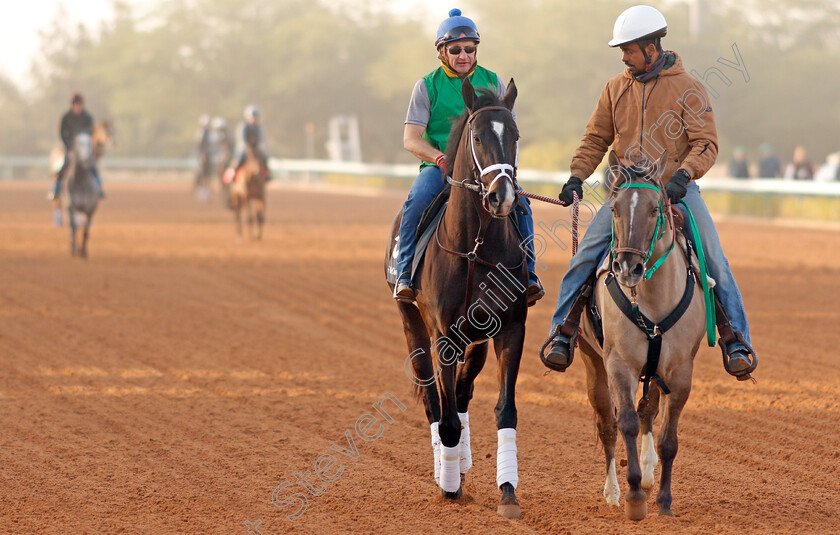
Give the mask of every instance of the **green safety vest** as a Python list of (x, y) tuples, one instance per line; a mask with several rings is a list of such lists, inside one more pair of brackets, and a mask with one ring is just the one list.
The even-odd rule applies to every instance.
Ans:
[[(442, 66), (424, 76), (425, 83), (430, 102), (430, 120), (422, 137), (441, 152), (446, 152), (447, 141), (455, 119), (463, 113), (465, 108), (462, 96), (462, 78), (447, 76)], [(480, 66), (476, 66), (475, 70), (469, 77), (470, 81), (475, 88), (488, 88), (495, 94), (498, 88), (498, 78), (496, 74)], [(434, 163), (424, 161), (421, 165), (421, 169)]]

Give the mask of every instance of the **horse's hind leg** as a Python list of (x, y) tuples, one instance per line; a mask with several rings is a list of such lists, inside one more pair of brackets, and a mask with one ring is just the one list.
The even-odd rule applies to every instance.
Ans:
[(487, 341), (472, 346), (465, 352), (465, 363), (458, 365), (456, 376), (456, 401), (459, 418), (461, 422), (461, 434), (459, 448), (460, 473), (463, 482), (464, 476), (472, 466), (468, 407), (473, 395), (474, 387), (474, 381), (483, 368), (486, 361), (488, 346)]
[(524, 323), (512, 325), (505, 334), (494, 338), (494, 346), (499, 362), (500, 393), (496, 408), (498, 442), (497, 453), (497, 484), (502, 494), (497, 512), (507, 518), (520, 518), (520, 506), (516, 498), (515, 491), (518, 484), (518, 465), (516, 440), (517, 410), (515, 404), (515, 387), (521, 359), (525, 330)]
[(625, 497), (625, 515), (632, 520), (641, 520), (647, 515), (646, 494), (641, 487), (641, 473), (637, 443), (640, 426), (640, 420), (635, 405), (635, 396), (638, 380), (638, 372), (634, 375), (628, 368), (620, 356), (613, 354), (607, 356), (606, 368), (608, 373), (610, 389), (613, 401), (618, 410), (618, 425), (625, 442), (628, 463), (627, 470), (627, 481), (629, 485), (629, 491)]
[(257, 240), (261, 240), (263, 231), (263, 227), (265, 218), (264, 214), (265, 208), (264, 200), (261, 199), (256, 201), (256, 208), (257, 236)]
[(660, 388), (655, 384), (651, 384), (647, 400), (643, 397), (639, 402), (637, 410), (640, 418), (641, 447), (640, 460), (642, 475), (641, 485), (644, 491), (648, 493), (653, 486), (654, 480), (654, 472), (659, 460), (654, 445), (653, 432), (652, 434), (653, 422), (658, 413), (660, 398)]
[(235, 197), (232, 201), (234, 214), (236, 233), (238, 241), (242, 241), (242, 213), (241, 215), (242, 208), (242, 204), (241, 199)]
[(689, 396), (691, 379), (689, 374), (687, 381), (680, 382), (673, 378), (668, 381), (671, 388), (671, 394), (663, 397), (661, 403), (661, 410), (663, 414), (662, 427), (658, 439), (658, 446), (659, 454), (662, 458), (662, 465), (660, 479), (660, 486), (656, 501), (659, 508), (659, 515), (672, 516), (671, 507), (672, 500), (671, 489), (671, 480), (673, 464), (678, 448), (677, 430), (680, 414)]
[(71, 256), (76, 256), (76, 231), (77, 229), (75, 219), (75, 215), (74, 210), (68, 208), (68, 212), (70, 235), (70, 248)]
[(601, 356), (582, 341), (580, 346), (582, 359), (586, 366), (587, 388), (589, 401), (595, 412), (599, 438), (604, 448), (606, 472), (606, 477), (603, 492), (606, 502), (611, 505), (618, 506), (621, 492), (618, 482), (615, 458), (615, 448), (617, 436), (617, 424), (614, 406), (610, 394), (607, 375)]
[(434, 474), (435, 482), (440, 484), (440, 465), (441, 443), (439, 432), (439, 422), (441, 414), (440, 403), (436, 382), (437, 376), (431, 354), (430, 341), (425, 324), (417, 308), (413, 304), (397, 302), (402, 320), (409, 353), (404, 365), (406, 374), (415, 386), (415, 397), (422, 400), (427, 418), (430, 425), (432, 446), (434, 458)]

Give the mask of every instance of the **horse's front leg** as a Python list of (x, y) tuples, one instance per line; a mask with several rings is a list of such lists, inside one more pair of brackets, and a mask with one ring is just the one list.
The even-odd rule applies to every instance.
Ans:
[(673, 464), (678, 450), (677, 428), (680, 415), (689, 396), (691, 385), (691, 377), (692, 371), (690, 367), (681, 374), (674, 373), (668, 380), (672, 393), (662, 399), (661, 408), (663, 415), (662, 427), (658, 439), (658, 449), (662, 459), (662, 464), (659, 492), (656, 499), (660, 516), (673, 516), (671, 509), (672, 498), (671, 491), (671, 480)]
[(91, 216), (86, 216), (86, 220), (82, 232), (82, 241), (80, 253), (80, 257), (87, 260), (87, 245), (88, 241), (89, 231), (91, 220)]
[(520, 518), (520, 506), (516, 498), (515, 491), (519, 481), (516, 439), (517, 413), (515, 402), (515, 389), (523, 347), (525, 330), (524, 322), (508, 326), (507, 330), (494, 338), (494, 347), (498, 358), (500, 390), (498, 401), (495, 410), (497, 425), (498, 444), (497, 451), (497, 484), (502, 494), (497, 512), (507, 518)]
[(464, 363), (458, 366), (456, 376), (456, 399), (458, 415), (461, 425), (461, 433), (459, 446), (460, 462), (460, 471), (463, 483), (464, 476), (472, 466), (468, 407), (473, 395), (475, 379), (483, 368), (486, 361), (488, 346), (488, 342), (484, 342), (471, 346), (467, 350)]
[(641, 485), (645, 492), (649, 492), (653, 486), (654, 480), (654, 472), (659, 460), (654, 446), (653, 431), (653, 422), (658, 412), (660, 397), (660, 388), (655, 384), (651, 384), (647, 399), (640, 399), (637, 410), (640, 418), (640, 434), (642, 435), (641, 444), (640, 461), (642, 473)]
[(438, 430), (441, 442), (440, 485), (444, 497), (450, 499), (458, 499), (462, 493), (460, 474), (460, 458), (459, 447), (461, 431), (461, 425), (458, 417), (455, 390), (455, 374), (458, 357), (464, 349), (452, 343), (450, 339), (437, 333), (433, 349), (433, 355), (437, 360), (440, 371), (437, 382), (440, 394), (441, 410), (441, 417)]
[(641, 471), (637, 443), (640, 427), (640, 419), (634, 403), (639, 374), (638, 370), (634, 374), (620, 356), (614, 352), (607, 356), (606, 365), (609, 380), (611, 396), (618, 412), (618, 425), (625, 442), (628, 463), (627, 470), (627, 481), (629, 485), (629, 491), (625, 498), (625, 515), (632, 520), (641, 520), (647, 515), (646, 494), (641, 485)]

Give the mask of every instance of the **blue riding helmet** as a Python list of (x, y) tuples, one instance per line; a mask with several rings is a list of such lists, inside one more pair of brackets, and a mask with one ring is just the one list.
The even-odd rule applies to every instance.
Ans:
[(438, 27), (435, 45), (437, 47), (456, 41), (463, 40), (473, 40), (480, 43), (480, 37), (475, 23), (470, 19), (461, 15), (461, 11), (456, 8), (449, 11), (449, 17), (442, 22)]

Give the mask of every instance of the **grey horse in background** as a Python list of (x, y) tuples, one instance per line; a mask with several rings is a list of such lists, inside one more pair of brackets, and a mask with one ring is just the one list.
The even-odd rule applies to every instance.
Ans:
[[(81, 133), (76, 136), (73, 149), (70, 155), (71, 159), (68, 176), (66, 181), (69, 200), (68, 209), (71, 237), (71, 255), (87, 259), (87, 245), (92, 217), (97, 208), (99, 200), (99, 194), (92, 175), (93, 153), (91, 139), (91, 135), (87, 133)], [(81, 229), (81, 246), (77, 245), (77, 233)]]

